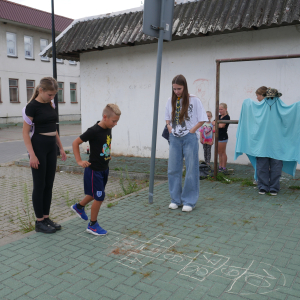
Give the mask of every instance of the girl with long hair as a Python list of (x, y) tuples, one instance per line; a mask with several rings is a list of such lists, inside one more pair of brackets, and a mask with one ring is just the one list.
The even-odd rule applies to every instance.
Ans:
[[(200, 136), (199, 129), (207, 119), (206, 113), (199, 98), (193, 95), (189, 94), (186, 80), (183, 75), (176, 75), (172, 81), (172, 97), (169, 98), (166, 105), (165, 118), (170, 137), (170, 142), (168, 166), (168, 174), (169, 188), (171, 199), (170, 209), (176, 209), (180, 206), (183, 206), (182, 211), (190, 212), (195, 206), (199, 196), (199, 162), (198, 155), (199, 145), (198, 141)], [(185, 158), (186, 172), (184, 185), (182, 188), (182, 180), (183, 158)]]
[[(32, 200), (36, 218), (35, 230), (38, 232), (49, 233), (53, 233), (61, 229), (61, 225), (55, 223), (49, 217), (52, 195), (52, 190), (56, 171), (57, 153), (56, 143), (58, 145), (63, 162), (67, 158), (61, 142), (60, 138), (56, 129), (56, 124), (58, 120), (58, 116), (51, 101), (58, 91), (58, 86), (56, 80), (51, 77), (46, 77), (41, 79), (40, 83), (35, 90), (32, 97), (24, 109), (23, 136), (25, 145), (29, 154), (30, 162), (30, 166), (32, 170), (33, 182), (33, 187)], [(31, 137), (29, 135), (32, 130), (34, 125), (34, 131)]]

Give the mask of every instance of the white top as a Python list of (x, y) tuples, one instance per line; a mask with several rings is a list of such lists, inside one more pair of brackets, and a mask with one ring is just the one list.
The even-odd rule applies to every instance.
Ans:
[[(189, 96), (189, 102), (188, 115), (189, 119), (182, 122), (182, 124), (176, 124), (175, 120), (172, 121), (171, 122), (172, 116), (172, 109), (171, 96), (168, 100), (166, 105), (165, 114), (165, 120), (167, 121), (171, 121), (170, 125), (171, 123), (172, 129), (172, 134), (177, 137), (181, 137), (187, 135), (192, 128), (198, 123), (201, 122), (208, 121), (207, 115), (199, 98), (191, 94)], [(200, 138), (200, 134), (199, 130), (196, 130), (196, 134), (198, 139)], [(182, 100), (181, 98), (180, 103), (181, 109), (182, 107)]]

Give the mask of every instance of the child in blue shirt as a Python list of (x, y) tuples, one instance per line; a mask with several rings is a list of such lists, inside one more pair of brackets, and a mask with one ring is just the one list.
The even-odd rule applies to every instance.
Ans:
[[(105, 197), (105, 187), (108, 179), (109, 171), (108, 163), (111, 158), (110, 150), (112, 137), (111, 130), (114, 126), (116, 126), (121, 114), (119, 107), (115, 104), (107, 104), (103, 111), (103, 117), (101, 121), (97, 121), (95, 125), (91, 127), (73, 142), (73, 151), (77, 164), (85, 169), (84, 176), (84, 191), (86, 196), (78, 203), (74, 204), (71, 208), (78, 216), (84, 220), (88, 220), (84, 207), (94, 199), (91, 209), (91, 218), (86, 231), (95, 235), (106, 235), (107, 231), (100, 227), (97, 221), (97, 217), (102, 203)], [(89, 141), (90, 151), (89, 161), (82, 161), (80, 155), (79, 146), (81, 143)]]

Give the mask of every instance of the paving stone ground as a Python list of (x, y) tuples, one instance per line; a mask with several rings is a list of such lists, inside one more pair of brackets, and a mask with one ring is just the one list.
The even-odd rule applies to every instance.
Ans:
[[(180, 209), (174, 210), (167, 209), (170, 201), (167, 182), (156, 185), (154, 191), (154, 204), (148, 204), (148, 191), (144, 190), (127, 197), (110, 208), (102, 206), (98, 219), (101, 226), (108, 230), (107, 237), (96, 237), (85, 232), (87, 223), (77, 217), (72, 218), (65, 222), (61, 231), (51, 235), (35, 233), (0, 247), (0, 299), (143, 299), (189, 299), (221, 299), (228, 300), (257, 299), (261, 300), (272, 299), (297, 300), (300, 296), (300, 248), (299, 207), (300, 193), (298, 189), (291, 190), (289, 186), (300, 186), (299, 172), (295, 180), (285, 175), (281, 182), (281, 190), (278, 196), (260, 195), (254, 186), (242, 186), (240, 182), (228, 184), (205, 180), (201, 181), (201, 192), (196, 208), (190, 213), (183, 213)], [(60, 195), (56, 211), (64, 210), (66, 193), (70, 199), (82, 193), (82, 184), (75, 180), (72, 174), (58, 174), (56, 184), (56, 197)], [(253, 171), (249, 166), (235, 166), (235, 177), (252, 177)], [(15, 166), (12, 168), (19, 174), (27, 171)], [(16, 187), (11, 183), (12, 190)], [(20, 181), (20, 186), (25, 184)]]
[[(1, 244), (1, 238), (10, 236), (19, 232), (23, 228), (20, 224), (22, 221), (26, 223), (30, 217), (30, 219), (34, 219), (31, 201), (32, 185), (31, 168), (12, 166), (0, 167), (0, 188), (1, 192), (0, 211), (0, 246)], [(53, 191), (53, 199), (51, 207), (51, 217), (59, 223), (69, 217), (75, 214), (70, 210), (70, 206), (80, 200), (84, 197), (83, 186), (83, 178), (82, 174), (76, 174), (61, 172), (57, 172), (55, 179)], [(115, 197), (110, 195), (121, 194), (121, 188), (118, 178), (110, 177), (106, 189), (106, 193), (110, 196), (108, 199)]]

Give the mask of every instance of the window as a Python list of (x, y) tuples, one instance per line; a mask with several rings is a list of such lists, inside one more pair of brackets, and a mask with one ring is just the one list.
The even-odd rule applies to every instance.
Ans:
[(57, 57), (56, 62), (59, 63), (63, 63), (63, 59), (58, 59)]
[(19, 102), (19, 96), (18, 83), (18, 79), (9, 79), (9, 90), (10, 102)]
[(16, 57), (17, 56), (16, 41), (16, 34), (7, 32), (6, 34), (7, 46), (7, 54), (8, 56), (12, 56)]
[(62, 82), (58, 82), (58, 95), (57, 93), (58, 97), (58, 102), (63, 103), (64, 101), (64, 83)]
[(33, 38), (29, 36), (24, 36), (24, 40), (25, 54), (25, 58), (33, 59)]
[(35, 86), (35, 81), (33, 80), (26, 80), (27, 97), (27, 103), (30, 100), (33, 94)]
[(75, 103), (77, 102), (76, 85), (78, 84), (74, 83), (70, 83), (70, 94), (71, 104), (72, 102)]
[[(48, 40), (46, 39), (40, 39), (40, 52), (42, 52), (48, 45)], [(46, 57), (41, 56), (41, 60), (44, 61), (48, 61), (50, 60), (49, 57), (45, 56)]]
[(77, 62), (75, 61), (69, 60), (69, 64), (72, 65), (77, 65)]

